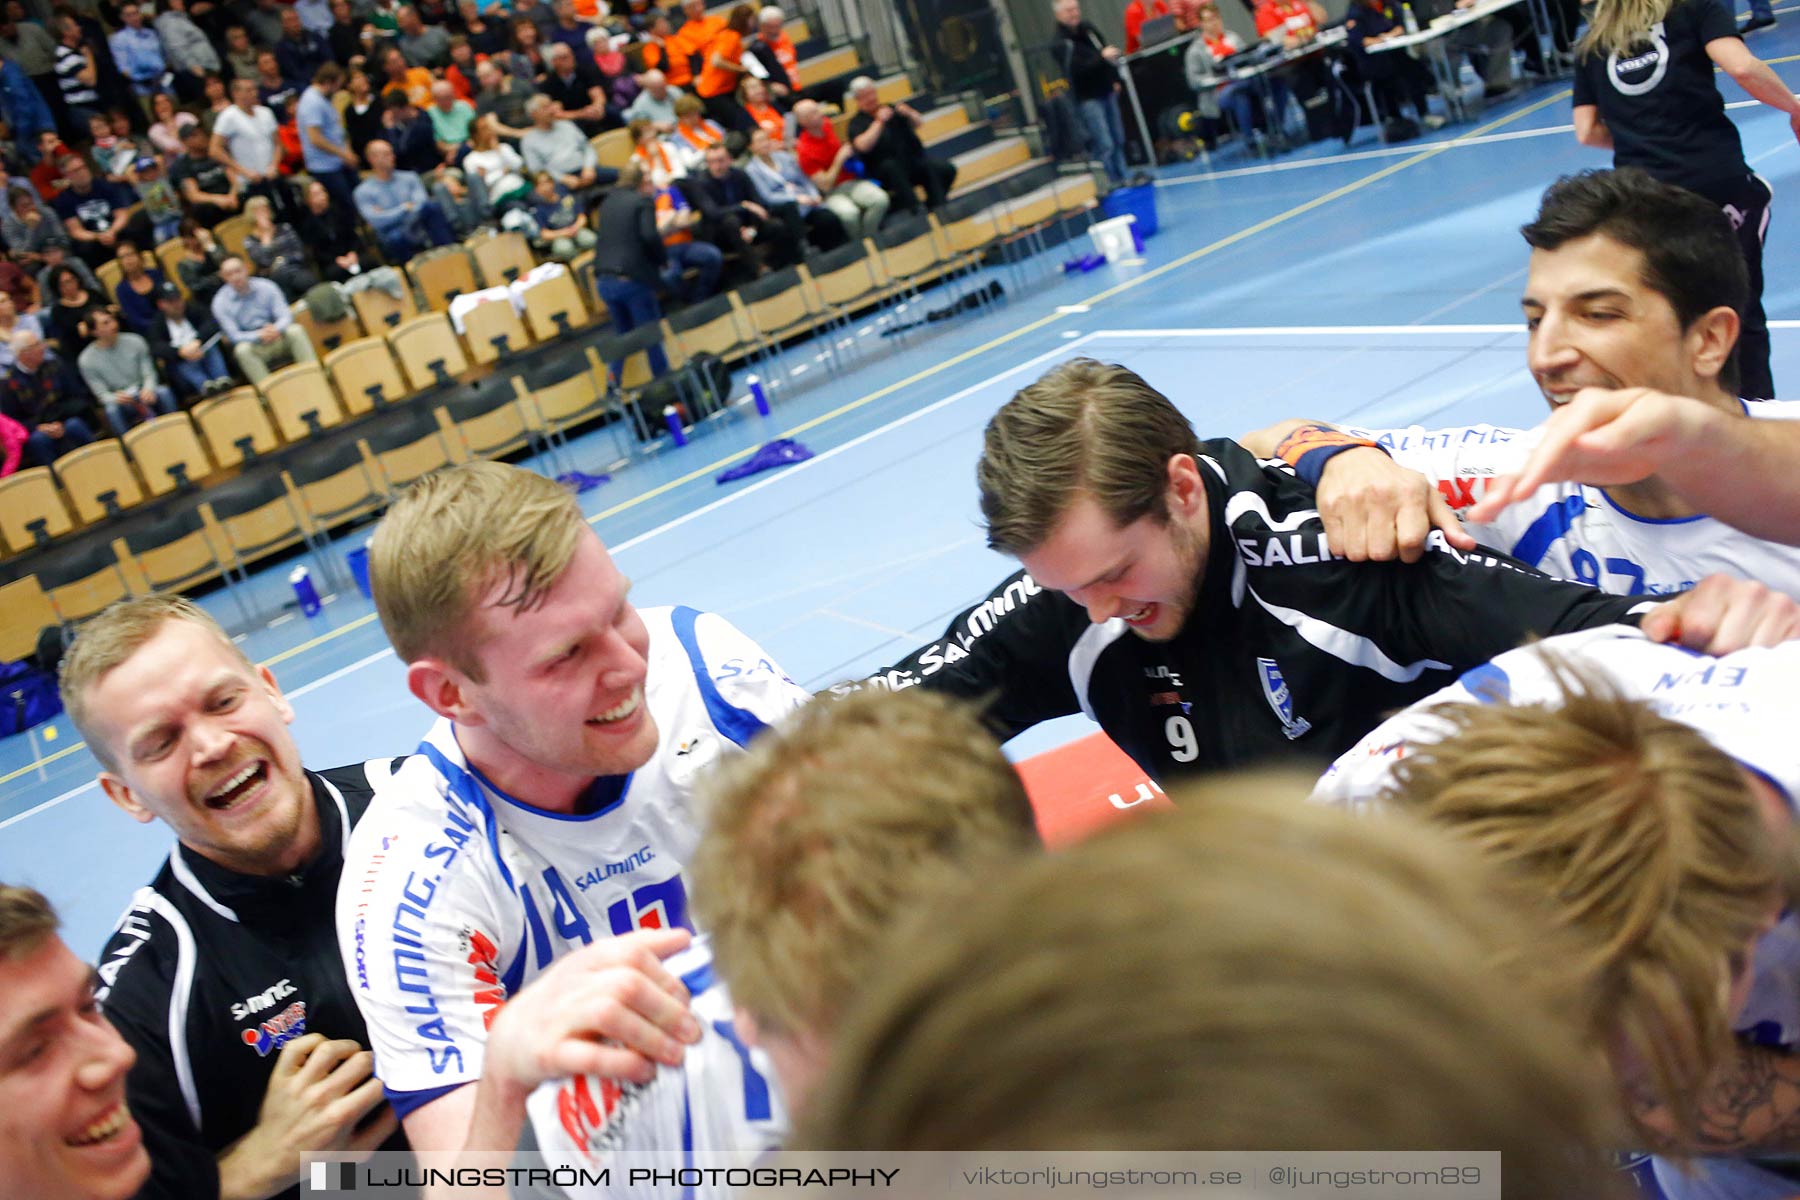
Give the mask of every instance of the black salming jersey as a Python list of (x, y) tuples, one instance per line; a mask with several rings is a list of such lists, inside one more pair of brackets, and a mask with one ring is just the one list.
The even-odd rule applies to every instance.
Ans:
[(1121, 618), (1096, 626), (1081, 605), (1018, 572), (953, 621), (943, 637), (868, 680), (892, 688), (923, 685), (980, 701), (1005, 738), (1052, 718), (1084, 711), (1153, 778), (1164, 783), (1186, 774), (1296, 757), (1324, 763), (1344, 752), (1391, 711), (1431, 694), (1466, 671), (1530, 638), (1637, 619), (1654, 603), (1555, 580), (1496, 551), (1457, 552), (1437, 535), (1419, 563), (1349, 563), (1330, 551), (1311, 488), (1281, 461), (1259, 460), (1233, 441), (1203, 441), (1200, 462), (1210, 510), (1211, 540), (1193, 611), (1175, 639), (1157, 644), (1135, 636)]
[[(219, 1191), (216, 1156), (254, 1127), (280, 1047), (310, 1031), (369, 1044), (335, 937), (334, 904), (348, 832), (362, 816), (375, 789), (403, 759), (382, 759), (319, 773), (307, 772), (319, 813), (322, 848), (316, 859), (293, 877), (267, 878), (238, 875), (178, 845), (150, 885), (138, 891), (101, 953), (99, 1000), (106, 1015), (138, 1054), (127, 1081), (127, 1103), (142, 1128), (153, 1172), (138, 1196), (172, 1200), (214, 1200)], [(280, 1194), (297, 1197), (298, 1186)]]

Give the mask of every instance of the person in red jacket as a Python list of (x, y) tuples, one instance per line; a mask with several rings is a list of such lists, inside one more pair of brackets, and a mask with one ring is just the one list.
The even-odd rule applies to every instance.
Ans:
[(1141, 47), (1141, 29), (1145, 22), (1153, 17), (1168, 15), (1170, 10), (1165, 0), (1152, 0), (1148, 6), (1141, 0), (1131, 0), (1125, 9), (1123, 17), (1125, 34), (1125, 51), (1128, 55)]

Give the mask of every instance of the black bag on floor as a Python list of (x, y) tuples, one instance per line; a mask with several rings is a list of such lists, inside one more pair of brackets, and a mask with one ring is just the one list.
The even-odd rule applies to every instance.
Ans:
[(1408, 141), (1418, 138), (1422, 132), (1420, 125), (1412, 119), (1400, 115), (1388, 119), (1382, 123), (1382, 141), (1390, 143)]
[[(665, 429), (664, 410), (672, 405), (678, 409), (685, 424), (689, 424), (728, 402), (731, 395), (731, 370), (715, 355), (703, 352), (694, 356), (678, 371), (672, 371), (647, 383), (632, 404), (634, 432), (641, 440), (650, 440), (660, 435)], [(695, 411), (696, 404), (702, 407), (700, 413)]]

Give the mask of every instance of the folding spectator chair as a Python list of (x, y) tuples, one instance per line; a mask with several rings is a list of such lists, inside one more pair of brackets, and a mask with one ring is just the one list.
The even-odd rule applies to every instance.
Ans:
[(379, 467), (368, 456), (361, 443), (346, 438), (323, 450), (297, 457), (289, 467), (287, 473), (304, 513), (320, 544), (329, 547), (333, 527), (380, 512), (388, 502), (388, 490), (379, 476)]
[(178, 265), (185, 256), (183, 243), (179, 237), (175, 237), (158, 244), (154, 251), (156, 259), (162, 270), (166, 280), (176, 285), (184, 299), (191, 299), (191, 293), (179, 272)]
[(404, 380), (385, 337), (369, 337), (347, 344), (325, 356), (324, 369), (337, 389), (347, 413), (357, 416), (397, 403), (413, 392)]
[(464, 244), (472, 253), (475, 266), (486, 286), (491, 287), (507, 285), (533, 270), (538, 264), (524, 235), (515, 230), (492, 235), (472, 237)]
[(433, 312), (447, 313), (452, 299), (461, 294), (479, 290), (473, 263), (467, 251), (459, 245), (441, 248), (409, 262), (409, 271), (420, 290), (427, 309)]
[(38, 640), (43, 630), (60, 626), (62, 622), (38, 578), (32, 574), (25, 574), (0, 585), (0, 661), (11, 662), (30, 657), (36, 650)]
[(48, 545), (52, 539), (71, 532), (75, 524), (48, 467), (30, 467), (0, 479), (0, 541), (10, 552), (19, 553), (39, 545)]
[(177, 592), (216, 577), (223, 578), (227, 590), (246, 624), (251, 620), (250, 614), (233, 583), (226, 559), (221, 558), (196, 500), (180, 507), (159, 513), (144, 523), (135, 523), (122, 539), (134, 565), (153, 594)]
[(465, 339), (469, 349), (469, 355), (477, 365), (485, 365), (527, 348), (534, 341), (510, 301), (497, 300), (480, 304), (463, 314)]
[(460, 444), (459, 460), (496, 460), (523, 449), (538, 453), (548, 449), (548, 432), (537, 406), (514, 392), (511, 381), (491, 377), (480, 385), (454, 394), (436, 409), (440, 423), (450, 435), (453, 450)]
[(131, 595), (112, 541), (104, 537), (93, 537), (79, 542), (48, 558), (36, 570), (37, 577), (64, 627), (70, 628), (102, 612), (107, 606)]
[[(764, 275), (731, 294), (744, 323), (762, 343), (765, 355), (780, 368), (770, 378), (770, 386), (786, 386), (790, 380), (783, 343), (802, 334), (817, 335), (823, 315), (823, 306), (815, 306), (797, 268), (789, 267)], [(839, 364), (830, 338), (826, 338), (824, 348), (829, 361), (834, 368)]]
[(628, 129), (618, 129), (605, 132), (591, 139), (590, 143), (594, 150), (600, 166), (617, 170), (630, 161), (635, 151), (635, 146)]
[(388, 341), (413, 390), (419, 391), (450, 382), (468, 370), (468, 363), (460, 342), (445, 314), (434, 312), (421, 315), (405, 322), (388, 334)]
[(345, 419), (343, 410), (321, 366), (316, 363), (296, 363), (271, 374), (258, 387), (284, 439), (289, 442), (304, 441), (342, 423)]
[(418, 315), (418, 309), (410, 282), (403, 268), (396, 267), (402, 282), (401, 295), (398, 299), (380, 287), (366, 287), (351, 294), (352, 305), (365, 332), (372, 336), (382, 336), (401, 323)]
[[(640, 442), (650, 442), (657, 433), (657, 427), (651, 423), (657, 414), (646, 414), (637, 400), (651, 379), (646, 353), (649, 348), (661, 343), (664, 334), (659, 324), (646, 323), (627, 333), (600, 337), (588, 350), (597, 361), (601, 373), (608, 381), (607, 394), (622, 412), (628, 415)], [(623, 378), (612, 379), (606, 364), (623, 362)], [(671, 379), (685, 400), (692, 404), (679, 374)]]
[(198, 401), (189, 412), (215, 462), (222, 468), (234, 467), (250, 459), (270, 453), (280, 444), (281, 440), (259, 394), (253, 387), (239, 387), (221, 396)]
[(538, 341), (569, 335), (586, 326), (592, 319), (575, 274), (570, 270), (534, 284), (522, 292), (525, 308), (525, 319), (533, 338)]
[(305, 331), (318, 357), (322, 360), (331, 352), (364, 336), (361, 322), (353, 308), (346, 312), (343, 318), (334, 322), (322, 322), (316, 318), (307, 304), (303, 302), (294, 305), (291, 310), (295, 323)]
[(58, 458), (53, 469), (82, 524), (91, 524), (114, 516), (143, 502), (144, 494), (124, 450), (123, 443), (115, 439), (107, 439), (88, 444)]
[(866, 241), (856, 240), (815, 256), (802, 266), (802, 275), (812, 283), (816, 304), (827, 314), (828, 336), (837, 336), (828, 330), (832, 324), (850, 333), (850, 345), (860, 348), (860, 339), (855, 337), (852, 314), (863, 306), (876, 303), (879, 298), (879, 287), (871, 258), (870, 245)]
[(366, 450), (377, 462), (385, 481), (390, 502), (409, 485), (421, 477), (456, 461), (447, 438), (436, 417), (434, 409), (414, 406), (382, 418), (381, 423), (362, 438)]
[(150, 495), (159, 496), (182, 488), (196, 486), (216, 470), (203, 445), (188, 414), (183, 411), (153, 417), (127, 431), (123, 437), (125, 449), (138, 466)]
[(213, 228), (214, 239), (232, 256), (245, 257), (245, 240), (254, 227), (254, 222), (248, 214), (240, 213), (222, 221)]
[[(512, 384), (522, 406), (535, 407), (552, 445), (567, 452), (567, 431), (590, 420), (616, 413), (604, 363), (597, 356), (593, 346), (584, 348), (585, 366), (570, 373), (562, 364), (541, 364), (527, 370), (525, 375), (512, 377)], [(615, 421), (615, 439), (620, 445), (619, 461), (628, 460), (631, 451)]]
[(247, 565), (300, 543), (314, 556), (324, 579), (342, 581), (344, 577), (324, 551), (324, 544), (302, 510), (302, 502), (281, 472), (270, 471), (235, 479), (208, 489), (202, 497), (202, 505), (224, 537), (230, 568), (240, 585), (248, 582)]

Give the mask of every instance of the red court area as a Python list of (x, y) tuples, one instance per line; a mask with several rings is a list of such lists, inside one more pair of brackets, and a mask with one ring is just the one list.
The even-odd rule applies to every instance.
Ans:
[(1103, 733), (1096, 733), (1058, 748), (1037, 755), (1017, 765), (1035, 809), (1039, 828), (1048, 847), (1063, 847), (1130, 815), (1170, 806), (1170, 801), (1141, 768), (1122, 753)]

